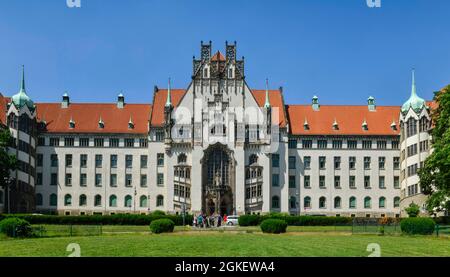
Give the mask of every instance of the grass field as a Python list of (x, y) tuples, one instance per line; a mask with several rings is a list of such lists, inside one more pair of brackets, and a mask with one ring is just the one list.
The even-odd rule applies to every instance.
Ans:
[(234, 257), (261, 256), (345, 256), (355, 257), (368, 256), (367, 247), (370, 243), (380, 244), (381, 256), (450, 256), (450, 241), (448, 237), (420, 236), (414, 237), (402, 236), (353, 235), (346, 231), (335, 231), (322, 227), (313, 227), (325, 229), (319, 230), (311, 228), (307, 231), (302, 227), (290, 228), (290, 232), (280, 235), (273, 235), (263, 234), (252, 229), (219, 232), (215, 231), (186, 231), (179, 228), (172, 234), (157, 235), (146, 233), (148, 227), (135, 227), (136, 233), (118, 233), (118, 228), (108, 227), (117, 234), (105, 234), (101, 236), (59, 237), (28, 239), (10, 239), (0, 236), (0, 256), (5, 257), (19, 256), (26, 257), (62, 257), (67, 256), (66, 247), (71, 243), (78, 243), (81, 248), (81, 256), (112, 257), (143, 256), (170, 256), (174, 257), (181, 256), (230, 256)]

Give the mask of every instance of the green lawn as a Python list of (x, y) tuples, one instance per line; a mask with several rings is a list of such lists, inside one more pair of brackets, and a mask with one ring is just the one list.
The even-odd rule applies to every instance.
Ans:
[(193, 231), (183, 232), (179, 231), (172, 234), (157, 235), (145, 233), (121, 234), (111, 234), (99, 236), (61, 237), (29, 239), (0, 239), (0, 256), (6, 257), (17, 256), (67, 256), (66, 248), (69, 243), (78, 243), (81, 248), (81, 256), (189, 256), (314, 256), (367, 256), (371, 253), (365, 251), (369, 243), (378, 243), (381, 248), (381, 256), (450, 256), (450, 241), (449, 237), (419, 236), (415, 237), (401, 236), (353, 235), (346, 232), (291, 232), (280, 235), (270, 235), (257, 232), (248, 233), (244, 231), (228, 232), (203, 232)]

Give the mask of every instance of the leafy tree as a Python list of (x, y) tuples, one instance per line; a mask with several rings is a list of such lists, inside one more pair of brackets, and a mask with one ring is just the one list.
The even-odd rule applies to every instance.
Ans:
[(17, 160), (15, 156), (8, 154), (8, 146), (10, 146), (13, 139), (10, 132), (8, 128), (2, 128), (0, 125), (0, 187), (4, 189), (8, 187), (11, 181), (10, 170), (15, 170), (17, 167)]
[(407, 213), (409, 217), (417, 217), (420, 212), (420, 207), (416, 204), (413, 202), (412, 204), (411, 202), (408, 208), (405, 208), (405, 210)]
[(438, 92), (435, 92), (435, 99), (437, 106), (432, 112), (431, 115), (433, 122), (432, 138), (433, 152), (426, 160), (423, 168), (419, 171), (420, 183), (424, 193), (429, 196), (427, 202), (427, 208), (430, 213), (448, 211), (450, 207), (450, 85)]

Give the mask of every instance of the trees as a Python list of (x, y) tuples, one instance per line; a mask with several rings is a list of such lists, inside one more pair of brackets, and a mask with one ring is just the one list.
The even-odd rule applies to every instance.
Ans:
[(435, 93), (435, 100), (438, 106), (432, 111), (431, 115), (434, 125), (432, 132), (433, 153), (425, 160), (424, 167), (419, 171), (420, 183), (424, 194), (429, 195), (427, 202), (427, 208), (430, 213), (448, 211), (450, 207), (450, 85), (440, 91)]
[[(10, 172), (11, 170), (15, 170), (17, 167), (17, 160), (15, 156), (8, 154), (8, 147), (11, 143), (12, 139), (11, 134), (8, 128), (2, 128), (0, 125), (0, 188), (7, 190), (8, 187), (11, 181)], [(5, 194), (8, 195), (8, 193)]]

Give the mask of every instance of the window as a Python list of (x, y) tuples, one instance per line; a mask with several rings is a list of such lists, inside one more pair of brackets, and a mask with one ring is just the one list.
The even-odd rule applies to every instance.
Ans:
[(367, 190), (368, 189), (371, 187), (370, 184), (370, 176), (364, 176), (364, 186)]
[(133, 160), (133, 156), (131, 155), (127, 155), (126, 154), (125, 159), (126, 168), (132, 168)]
[(51, 167), (58, 167), (58, 158), (57, 154), (51, 154), (50, 158), (51, 160)]
[(289, 203), (290, 207), (290, 209), (296, 209), (297, 207), (296, 198), (295, 196), (291, 196), (290, 199)]
[(66, 194), (64, 198), (64, 205), (67, 206), (71, 206), (72, 204), (72, 196), (70, 194)]
[(351, 209), (355, 209), (356, 207), (356, 198), (352, 196), (351, 198), (350, 196), (349, 203), (349, 208)]
[(117, 187), (117, 174), (111, 174), (110, 177), (110, 186), (113, 187)]
[(319, 150), (320, 149), (326, 149), (327, 147), (327, 140), (318, 140), (317, 142)]
[(279, 197), (277, 196), (273, 196), (272, 199), (272, 209), (279, 209), (280, 205), (279, 201)]
[(102, 175), (100, 174), (95, 174), (95, 186), (97, 187), (101, 187), (102, 185)]
[(126, 174), (125, 177), (125, 186), (128, 187), (132, 187), (132, 175), (130, 174)]
[(89, 147), (89, 138), (80, 138), (79, 141), (80, 147)]
[(336, 170), (340, 169), (341, 165), (341, 157), (334, 157), (334, 169), (336, 169)]
[[(42, 206), (43, 204), (43, 198), (42, 194), (38, 193), (36, 195), (36, 199), (35, 199), (37, 207), (38, 206)], [(0, 203), (3, 203), (3, 192), (0, 192)]]
[(289, 156), (288, 165), (290, 170), (291, 169), (296, 169), (296, 157), (294, 156)]
[(277, 168), (279, 167), (279, 155), (277, 154), (272, 154), (272, 167)]
[(146, 138), (143, 138), (139, 139), (139, 146), (140, 148), (144, 148), (148, 147), (148, 139)]
[(140, 165), (141, 169), (146, 168), (147, 168), (148, 160), (148, 159), (147, 155), (141, 155), (140, 160)]
[(297, 140), (295, 139), (289, 139), (288, 144), (288, 148), (291, 149), (297, 149)]
[(311, 163), (311, 157), (309, 156), (305, 156), (304, 159), (304, 168), (306, 169), (310, 169)]
[(115, 195), (111, 195), (109, 199), (109, 206), (112, 207), (117, 207), (117, 196)]
[(68, 173), (66, 173), (65, 178), (65, 185), (68, 186), (72, 186), (72, 174)]
[(279, 174), (272, 174), (272, 186), (274, 187), (278, 187), (279, 185)]
[(416, 175), (418, 170), (418, 165), (416, 164), (412, 164), (414, 165), (408, 166), (407, 171), (408, 169), (408, 177)]
[(95, 155), (95, 167), (97, 168), (101, 168), (102, 166), (102, 162), (103, 158), (102, 155)]
[(43, 155), (41, 154), (37, 154), (37, 161), (36, 163), (37, 167), (42, 167), (43, 165)]
[(312, 147), (312, 140), (302, 140), (302, 145), (304, 149), (311, 149)]
[(305, 175), (304, 178), (304, 186), (305, 188), (309, 188), (311, 187), (310, 184), (310, 177), (309, 175)]
[(400, 207), (400, 197), (395, 197), (393, 203), (394, 201), (394, 208), (396, 208)]
[(394, 176), (394, 187), (395, 189), (399, 189), (400, 187), (400, 180), (399, 176)]
[(416, 155), (418, 153), (417, 144), (414, 144), (407, 147), (407, 156), (410, 157)]
[(377, 149), (387, 149), (387, 141), (377, 141)]
[(319, 200), (319, 208), (322, 209), (326, 208), (326, 198), (324, 197), (320, 197)]
[(354, 170), (356, 167), (356, 157), (352, 156), (350, 157), (349, 158), (349, 168), (350, 170)]
[(164, 197), (162, 195), (158, 195), (156, 201), (156, 205), (157, 207), (161, 207), (164, 206)]
[(125, 141), (125, 147), (131, 148), (134, 147), (134, 139), (132, 138), (126, 138)]
[(88, 158), (86, 154), (81, 154), (80, 157), (80, 165), (82, 168), (86, 168), (87, 166), (87, 160)]
[(289, 188), (296, 188), (296, 177), (295, 175), (291, 175), (290, 177), (289, 175)]
[(81, 173), (80, 176), (80, 186), (82, 187), (86, 187), (87, 185), (87, 174)]
[(304, 208), (307, 209), (311, 208), (311, 198), (307, 196), (307, 197), (304, 198)]
[(94, 203), (95, 207), (101, 207), (102, 205), (102, 199), (101, 195), (95, 195), (94, 199)]
[(417, 122), (414, 118), (410, 118), (407, 122), (407, 137), (410, 137), (416, 134), (417, 134)]
[(45, 138), (43, 137), (38, 137), (38, 146), (45, 146)]
[(334, 186), (337, 190), (338, 189), (341, 187), (340, 184), (340, 176), (334, 176)]
[(342, 147), (342, 140), (333, 140), (332, 143), (332, 148), (335, 149), (341, 149)]
[(398, 157), (394, 157), (393, 160), (393, 166), (394, 170), (399, 170), (400, 168), (400, 158)]
[(399, 149), (399, 141), (392, 141), (392, 149)]
[(362, 144), (363, 149), (372, 149), (372, 141), (363, 141)]
[(162, 173), (158, 173), (157, 176), (157, 185), (159, 186), (163, 186), (164, 184), (164, 174)]
[(158, 153), (157, 156), (157, 166), (161, 167), (164, 166), (164, 153)]
[(319, 169), (324, 170), (326, 166), (326, 157), (322, 156), (320, 156), (319, 159)]
[(59, 146), (59, 138), (52, 137), (51, 139), (50, 137), (50, 146)]
[(104, 139), (102, 138), (94, 138), (94, 146), (97, 147), (103, 147), (104, 145)]
[(386, 188), (385, 183), (385, 176), (379, 176), (379, 187), (380, 189), (384, 189)]
[(369, 197), (365, 197), (364, 200), (364, 208), (366, 209), (370, 209), (371, 207), (371, 198)]
[(74, 138), (65, 138), (64, 141), (64, 146), (67, 147), (73, 147), (74, 145)]
[(429, 123), (428, 119), (424, 116), (420, 119), (419, 124), (419, 132), (426, 132), (428, 129)]
[(50, 185), (52, 186), (56, 186), (58, 183), (58, 177), (57, 173), (51, 173), (51, 180)]
[(143, 195), (140, 197), (140, 207), (143, 208), (148, 206), (147, 203), (147, 196)]
[(355, 140), (348, 140), (347, 143), (347, 148), (350, 149), (357, 149), (357, 141)]
[(325, 188), (326, 186), (325, 180), (325, 176), (324, 175), (320, 175), (319, 178), (319, 188)]
[(70, 154), (66, 154), (65, 157), (65, 164), (67, 168), (71, 168), (72, 166), (72, 155)]
[(156, 131), (155, 140), (156, 141), (160, 142), (164, 140), (165, 134), (164, 136), (164, 131)]
[(386, 207), (386, 203), (384, 202), (386, 202), (386, 198), (384, 197), (380, 197), (379, 200), (379, 208), (384, 208)]
[(349, 188), (351, 189), (355, 189), (356, 187), (356, 177), (354, 176), (349, 176)]
[(49, 205), (52, 206), (57, 206), (57, 195), (55, 194), (51, 194), (49, 198)]
[(87, 204), (87, 198), (85, 194), (83, 194), (79, 196), (79, 206), (86, 206)]
[(132, 196), (128, 195), (126, 197), (125, 195), (124, 202), (124, 206), (127, 207), (132, 207)]
[(43, 174), (41, 173), (37, 173), (36, 185), (42, 185), (43, 181)]
[(424, 152), (428, 151), (429, 147), (428, 144), (428, 140), (423, 140), (425, 141), (421, 141), (420, 144), (420, 152)]
[(335, 197), (334, 200), (334, 208), (337, 209), (341, 208), (341, 198), (339, 197)]
[(117, 138), (110, 138), (109, 141), (109, 147), (114, 148), (118, 148), (119, 146), (119, 139)]
[(371, 164), (371, 157), (364, 157), (364, 169), (366, 170), (370, 170)]
[(142, 176), (141, 174), (140, 185), (142, 187), (147, 187), (147, 175), (143, 174)]
[[(257, 164), (258, 162), (258, 156), (254, 154), (252, 154), (251, 156), (250, 154), (249, 161), (249, 165)], [(178, 162), (181, 163), (180, 161)], [(180, 156), (179, 159), (180, 160)], [(185, 161), (184, 162), (185, 164)]]
[(110, 158), (111, 168), (117, 168), (117, 163), (118, 159), (117, 155), (111, 155)]
[(384, 170), (385, 168), (385, 161), (386, 161), (385, 157), (379, 157), (379, 168), (380, 170)]

